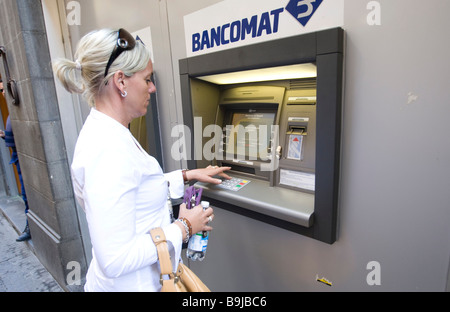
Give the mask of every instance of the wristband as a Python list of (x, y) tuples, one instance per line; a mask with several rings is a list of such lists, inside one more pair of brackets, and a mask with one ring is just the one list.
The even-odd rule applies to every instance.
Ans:
[(186, 171), (187, 173), (188, 169), (183, 169), (182, 172), (183, 180), (185, 184), (189, 182), (189, 180), (187, 178)]

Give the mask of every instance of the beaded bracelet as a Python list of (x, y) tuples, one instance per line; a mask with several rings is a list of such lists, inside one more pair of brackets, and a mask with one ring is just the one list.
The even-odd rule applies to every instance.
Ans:
[(188, 243), (190, 238), (192, 235), (192, 227), (188, 219), (184, 218), (180, 218), (175, 221), (179, 221), (184, 227), (186, 232), (186, 238), (184, 242), (184, 243)]

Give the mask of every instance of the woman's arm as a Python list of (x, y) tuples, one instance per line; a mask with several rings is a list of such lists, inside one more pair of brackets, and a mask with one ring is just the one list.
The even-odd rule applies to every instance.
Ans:
[(232, 179), (223, 171), (227, 171), (231, 169), (231, 167), (208, 166), (207, 168), (188, 170), (185, 171), (185, 175), (187, 180), (189, 181), (194, 180), (207, 183), (219, 184), (223, 181), (221, 179), (213, 178), (213, 176), (220, 176), (226, 179)]

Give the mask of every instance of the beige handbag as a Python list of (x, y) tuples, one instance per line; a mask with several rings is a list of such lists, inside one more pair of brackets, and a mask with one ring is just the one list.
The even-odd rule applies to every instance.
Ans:
[[(187, 266), (180, 262), (176, 272), (172, 272), (172, 266), (165, 236), (163, 230), (160, 228), (156, 228), (150, 231), (151, 236), (157, 248), (161, 271), (160, 280), (162, 287), (161, 292), (211, 292), (208, 288)], [(164, 279), (162, 278), (167, 275), (170, 279)]]

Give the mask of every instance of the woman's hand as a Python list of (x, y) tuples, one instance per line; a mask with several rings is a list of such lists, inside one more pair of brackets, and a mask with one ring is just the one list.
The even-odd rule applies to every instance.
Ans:
[(212, 227), (208, 224), (214, 219), (213, 209), (210, 207), (205, 210), (204, 211), (201, 205), (196, 206), (191, 209), (187, 209), (185, 203), (180, 205), (179, 218), (186, 218), (190, 223), (192, 227), (192, 235), (201, 231), (211, 231)]
[(214, 178), (212, 177), (217, 175), (222, 177), (228, 180), (232, 178), (223, 172), (231, 169), (231, 167), (208, 166), (207, 168), (199, 169), (195, 169), (186, 171), (186, 176), (188, 180), (196, 180), (202, 182), (215, 184), (219, 184), (223, 181), (220, 179)]

